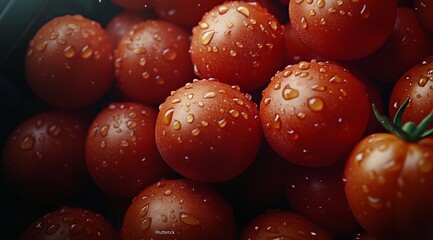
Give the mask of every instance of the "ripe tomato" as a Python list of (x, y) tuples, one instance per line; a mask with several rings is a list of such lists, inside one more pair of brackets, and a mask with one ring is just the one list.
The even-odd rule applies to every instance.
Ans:
[(277, 239), (306, 239), (329, 240), (333, 239), (333, 236), (302, 216), (291, 212), (286, 211), (274, 210), (263, 214), (253, 219), (246, 227), (243, 231), (240, 240), (245, 240)]
[(285, 52), (285, 56), (284, 63), (288, 65), (289, 64), (296, 64), (302, 61), (310, 61), (313, 59), (319, 59), (319, 56), (316, 54), (300, 40), (298, 36), (292, 27), (291, 23), (287, 23), (284, 27), (284, 34)]
[(84, 156), (85, 139), (90, 121), (86, 115), (80, 114), (73, 114), (62, 112), (44, 112), (36, 115), (26, 120), (10, 135), (4, 148), (2, 166), (2, 174), (10, 188), (23, 198), (31, 201), (44, 202), (52, 202), (65, 199), (72, 196), (82, 190), (88, 179)]
[(114, 47), (117, 47), (122, 37), (124, 37), (131, 30), (133, 26), (147, 19), (152, 17), (151, 14), (146, 14), (138, 12), (130, 11), (124, 11), (113, 17), (110, 21), (105, 28), (109, 35), (112, 41)]
[(225, 2), (225, 0), (184, 0), (180, 1), (166, 0), (153, 0), (153, 6), (155, 11), (160, 19), (170, 22), (190, 31), (192, 27), (196, 26), (204, 14), (215, 6), (221, 4)]
[(414, 0), (414, 5), (417, 16), (420, 22), (425, 29), (431, 34), (433, 34), (433, 1), (431, 0)]
[(189, 52), (190, 41), (187, 33), (178, 27), (170, 23), (159, 20), (148, 20), (133, 27), (130, 33), (122, 39), (115, 51), (115, 73), (121, 91), (127, 96), (136, 101), (152, 104), (163, 102), (170, 92), (180, 87), (193, 79), (194, 74)]
[(140, 11), (152, 6), (154, 0), (111, 0), (113, 3), (127, 10)]
[[(433, 56), (430, 56), (420, 63), (408, 70), (397, 82), (394, 86), (391, 95), (389, 105), (389, 112), (391, 117), (394, 117), (397, 111), (406, 99), (410, 97), (410, 104), (405, 111), (403, 115), (403, 122), (411, 121), (417, 124), (429, 113), (433, 110)], [(433, 128), (433, 122), (428, 127)]]
[(337, 60), (348, 60), (360, 58), (369, 55), (380, 47), (385, 41), (392, 31), (395, 22), (397, 11), (397, 0), (371, 0), (353, 1), (331, 0), (320, 0), (316, 1), (308, 0), (294, 0), (289, 2), (289, 14), (291, 23), (302, 41), (321, 56)]
[(117, 196), (131, 197), (137, 194), (141, 189), (162, 178), (169, 176), (169, 169), (162, 159), (156, 147), (155, 140), (155, 124), (157, 113), (153, 108), (136, 103), (115, 103), (110, 105), (99, 113), (94, 120), (88, 133), (86, 144), (86, 160), (89, 171), (93, 179), (102, 190)]
[(271, 82), (264, 91), (262, 100), (260, 104), (260, 115), (265, 137), (273, 149), (285, 159), (298, 165), (315, 167), (329, 165), (343, 159), (362, 136), (367, 124), (369, 116), (369, 104), (363, 84), (341, 66), (327, 62), (318, 62), (314, 61), (301, 63), (287, 67), (282, 71), (276, 74)]
[(309, 168), (299, 167), (292, 165), (286, 175), (286, 188), (287, 198), (292, 209), (306, 217), (319, 226), (337, 235), (350, 234), (360, 229), (360, 227), (353, 215), (349, 206), (344, 190), (343, 174), (344, 168), (344, 164), (339, 164), (321, 168)]
[(138, 195), (134, 198), (125, 215), (121, 232), (121, 236), (122, 240), (155, 239), (161, 240), (170, 239), (198, 239), (219, 240), (224, 239), (231, 240), (235, 240), (236, 228), (233, 213), (231, 208), (216, 191), (205, 184), (184, 179), (178, 180), (163, 180), (146, 188)]
[(63, 207), (55, 211), (49, 213), (32, 223), (22, 234), (19, 239), (22, 240), (50, 240), (54, 239), (59, 240), (79, 240), (83, 239), (106, 240), (115, 240), (119, 239), (117, 231), (100, 215), (91, 211), (86, 209)]
[(346, 182), (345, 191), (352, 211), (360, 224), (371, 234), (380, 239), (433, 239), (433, 221), (431, 217), (433, 213), (433, 208), (431, 204), (433, 200), (433, 194), (430, 190), (433, 186), (433, 136), (433, 130), (424, 130), (433, 117), (433, 110), (417, 127), (413, 122), (409, 122), (402, 126), (401, 119), (409, 100), (407, 99), (398, 112), (393, 124), (377, 114), (378, 118), (393, 134), (385, 133), (372, 134), (364, 139), (354, 148), (347, 161), (345, 172)]
[(25, 61), (25, 69), (27, 82), (36, 95), (49, 104), (57, 107), (66, 108), (79, 108), (93, 103), (101, 98), (111, 85), (113, 78), (113, 66), (112, 45), (107, 33), (98, 23), (78, 15), (71, 16), (67, 15), (52, 19), (41, 28), (30, 42)]
[(201, 181), (214, 182), (224, 181), (238, 175), (247, 168), (254, 159), (259, 148), (262, 135), (257, 106), (250, 100), (250, 96), (229, 85), (212, 80), (201, 80), (188, 84), (174, 92), (161, 106), (156, 125), (156, 143), (163, 158), (174, 170), (188, 178)]
[(200, 78), (216, 78), (225, 83), (239, 85), (243, 90), (248, 91), (258, 88), (266, 84), (274, 73), (279, 69), (283, 59), (284, 52), (283, 47), (284, 41), (282, 28), (277, 19), (269, 13), (266, 9), (255, 3), (239, 2), (233, 1), (217, 6), (204, 15), (199, 24), (193, 29), (193, 33), (191, 47), (191, 57), (195, 67), (196, 73)]

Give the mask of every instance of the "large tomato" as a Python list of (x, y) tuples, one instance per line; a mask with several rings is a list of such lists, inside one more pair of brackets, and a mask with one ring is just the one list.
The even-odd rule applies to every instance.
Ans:
[[(433, 239), (433, 207), (432, 203), (433, 199), (433, 151), (433, 137), (427, 137), (433, 135), (433, 130), (422, 132), (429, 120), (433, 119), (433, 111), (426, 120), (417, 127), (411, 121), (401, 126), (402, 109), (398, 113), (394, 124), (381, 118), (381, 122), (386, 122), (385, 126), (394, 126), (388, 128), (399, 136), (387, 133), (372, 134), (360, 142), (353, 150), (348, 159), (345, 171), (346, 184), (345, 189), (350, 206), (359, 223), (370, 233), (380, 239)], [(401, 109), (405, 108), (409, 101), (405, 101)]]
[(299, 165), (308, 166), (322, 166), (329, 165), (343, 159), (360, 139), (366, 127), (369, 116), (369, 104), (363, 84), (346, 70), (340, 66), (329, 62), (318, 62), (314, 61), (308, 62), (301, 62), (295, 65), (286, 67), (283, 71), (277, 73), (271, 82), (264, 91), (262, 100), (260, 104), (260, 115), (266, 139), (274, 150), (287, 160)]
[(291, 23), (301, 39), (306, 44), (320, 55), (333, 59), (344, 60), (357, 59), (369, 55), (381, 46), (385, 41), (391, 32), (393, 28), (397, 12), (397, 0), (363, 0), (353, 1), (331, 0), (294, 0), (289, 2), (289, 14)]

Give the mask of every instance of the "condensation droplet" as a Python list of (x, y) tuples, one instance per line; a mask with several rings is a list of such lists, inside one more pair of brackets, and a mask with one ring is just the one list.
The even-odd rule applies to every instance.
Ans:
[(215, 31), (211, 30), (211, 31), (204, 32), (202, 35), (201, 39), (201, 43), (204, 45), (208, 45), (211, 41), (215, 34)]
[(302, 61), (298, 64), (298, 68), (301, 70), (308, 70), (310, 67), (310, 63), (303, 61)]
[(176, 120), (175, 122), (174, 120), (173, 127), (175, 130), (179, 130), (181, 127), (181, 123), (180, 122)]
[(72, 46), (67, 46), (64, 50), (64, 56), (68, 58), (73, 58), (75, 56), (76, 52), (75, 48)]
[(93, 50), (90, 46), (86, 45), (85, 48), (84, 46), (81, 52), (81, 56), (83, 59), (87, 59), (87, 58), (91, 57), (92, 53), (93, 55)]
[(103, 137), (103, 138), (107, 136), (108, 134), (109, 126), (107, 125), (105, 125), (101, 127), (101, 131), (100, 132), (101, 137)]
[(308, 23), (305, 17), (302, 17), (301, 20), (300, 24), (301, 28), (305, 29), (308, 28)]
[(236, 8), (237, 12), (238, 12), (245, 16), (245, 17), (249, 17), (250, 16), (250, 12), (249, 12), (248, 8), (247, 8), (243, 6), (239, 6), (238, 8), (237, 6), (237, 10)]
[(198, 136), (200, 133), (200, 129), (196, 128), (192, 130), (191, 133), (193, 136)]
[(34, 136), (30, 135), (28, 136), (26, 136), (22, 142), (21, 141), (20, 148), (22, 150), (29, 150), (33, 149), (35, 143), (35, 139)]
[(232, 109), (230, 111), (229, 109), (229, 114), (234, 117), (238, 117), (239, 115), (239, 111)]
[(196, 226), (200, 224), (199, 220), (195, 217), (191, 215), (184, 213), (180, 213), (180, 220), (184, 223), (188, 225)]
[(206, 99), (215, 98), (216, 97), (216, 93), (214, 92), (207, 92), (203, 98)]
[(314, 85), (311, 87), (312, 90), (322, 92), (326, 90), (326, 87), (322, 85), (316, 85), (318, 84)]
[(47, 41), (44, 41), (42, 42), (38, 44), (37, 43), (36, 49), (41, 52), (45, 50), (47, 46)]
[(220, 6), (218, 10), (219, 14), (222, 15), (228, 12), (229, 8), (225, 6)]
[(279, 115), (280, 114), (275, 114), (275, 116), (273, 120), (273, 125), (272, 123), (273, 128), (277, 129), (281, 129), (282, 125), (282, 121)]
[(100, 144), (100, 148), (102, 148), (102, 149), (106, 148), (106, 142), (104, 141), (103, 140)]
[(53, 137), (57, 137), (60, 133), (61, 132), (61, 128), (60, 127), (56, 125), (53, 125), (49, 127), (47, 132), (48, 132), (49, 135)]
[(222, 128), (226, 126), (227, 122), (226, 119), (222, 119), (218, 121), (218, 126)]
[(367, 197), (368, 203), (371, 207), (375, 209), (378, 209), (382, 208), (383, 204), (381, 200), (381, 199), (370, 196)]
[(44, 233), (47, 235), (52, 235), (58, 231), (60, 227), (61, 226), (57, 223), (56, 223), (49, 225), (45, 228)]
[(162, 193), (166, 196), (170, 196), (172, 194), (172, 190), (170, 189), (168, 189)]
[(418, 167), (419, 171), (423, 173), (427, 173), (431, 171), (433, 167), (433, 162), (431, 160), (425, 159), (424, 158), (418, 161)]
[(316, 2), (316, 6), (319, 8), (323, 8), (325, 5), (325, 1), (323, 0), (319, 0)]
[(149, 229), (149, 228), (151, 224), (152, 219), (150, 218), (145, 218), (140, 224), (140, 229), (144, 231), (145, 230)]
[(312, 111), (317, 112), (323, 110), (324, 106), (323, 100), (321, 98), (317, 97), (313, 97), (308, 100), (308, 106)]
[(286, 85), (283, 90), (282, 93), (283, 98), (286, 100), (290, 100), (295, 98), (299, 96), (299, 91), (290, 87), (289, 85)]
[(163, 51), (163, 56), (166, 60), (171, 61), (173, 61), (177, 56), (177, 52), (173, 49), (172, 48), (168, 48)]
[(186, 117), (187, 122), (189, 123), (193, 123), (194, 121), (194, 115), (190, 114), (189, 113)]
[(171, 108), (169, 109), (165, 112), (163, 120), (164, 120), (164, 124), (167, 126), (169, 126), (172, 120), (173, 115), (174, 111), (174, 108)]

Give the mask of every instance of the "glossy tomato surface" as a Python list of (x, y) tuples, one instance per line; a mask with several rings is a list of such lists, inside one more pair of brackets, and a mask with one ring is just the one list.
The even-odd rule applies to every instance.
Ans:
[[(433, 111), (433, 56), (430, 56), (406, 72), (397, 82), (394, 86), (391, 95), (389, 105), (389, 112), (391, 117), (394, 117), (397, 111), (406, 99), (410, 97), (410, 103), (403, 114), (403, 122), (411, 121), (418, 124), (431, 112)], [(433, 123), (429, 124), (430, 129), (433, 127)]]
[(236, 233), (236, 227), (233, 215), (232, 209), (217, 192), (205, 184), (184, 179), (177, 180), (163, 180), (156, 183), (143, 190), (140, 194), (136, 196), (126, 212), (121, 231), (121, 240), (149, 239), (177, 239), (181, 240), (200, 239), (219, 240), (223, 239), (230, 240), (234, 240)]
[(145, 187), (164, 177), (170, 176), (171, 171), (162, 159), (156, 147), (155, 140), (155, 124), (157, 113), (154, 109), (148, 106), (137, 103), (113, 103), (99, 113), (94, 120), (89, 130), (86, 142), (86, 164), (93, 179), (102, 190), (117, 196), (132, 197)]
[(420, 22), (425, 29), (431, 34), (433, 34), (433, 1), (431, 0), (414, 0), (414, 8), (417, 14), (417, 16)]
[(380, 47), (385, 41), (391, 32), (393, 28), (397, 12), (397, 0), (383, 0), (379, 1), (375, 0), (353, 1), (331, 0), (320, 0), (316, 1), (306, 0), (294, 0), (289, 2), (289, 14), (291, 23), (298, 34), (302, 41), (321, 56), (335, 60), (347, 60), (360, 58), (369, 55)]
[(147, 8), (152, 6), (154, 0), (110, 0), (114, 3), (120, 7), (125, 9), (128, 10), (137, 11), (141, 11)]
[(96, 22), (79, 15), (67, 15), (55, 18), (48, 22), (41, 28), (38, 31), (30, 42), (26, 55), (25, 64), (26, 80), (30, 87), (36, 94), (40, 98), (51, 105), (62, 108), (80, 108), (88, 105), (100, 99), (105, 93), (111, 85), (113, 78), (113, 60), (112, 45), (109, 37), (105, 30)]
[(100, 215), (90, 210), (78, 208), (63, 207), (55, 211), (49, 213), (32, 223), (24, 232), (20, 237), (19, 240), (83, 240), (87, 239), (98, 240), (115, 240), (119, 239), (118, 233), (113, 226)]
[(358, 222), (370, 233), (380, 239), (430, 239), (433, 235), (433, 221), (431, 217), (433, 213), (432, 205), (433, 195), (430, 190), (433, 186), (433, 138), (427, 138), (418, 142), (406, 142), (391, 134), (380, 133), (371, 135), (362, 140), (353, 150), (348, 159), (345, 171), (346, 184), (345, 189), (349, 204)]
[(188, 34), (177, 26), (165, 21), (157, 20), (148, 20), (137, 25), (132, 29), (130, 33), (123, 38), (115, 51), (115, 75), (121, 91), (130, 98), (136, 101), (150, 104), (161, 103), (170, 93), (188, 82), (192, 81), (194, 75), (193, 68), (188, 51), (189, 51), (190, 42)]
[(232, 1), (217, 6), (203, 16), (199, 24), (193, 29), (193, 33), (191, 47), (191, 57), (195, 67), (196, 73), (200, 78), (216, 78), (225, 83), (238, 85), (245, 91), (256, 89), (266, 84), (274, 73), (279, 69), (283, 59), (283, 30), (277, 19), (264, 8), (255, 3), (251, 3)]
[(29, 201), (44, 202), (54, 202), (60, 200), (64, 200), (78, 193), (87, 184), (88, 176), (84, 156), (85, 137), (87, 133), (87, 129), (90, 123), (90, 118), (84, 114), (75, 114), (63, 112), (56, 112), (52, 111), (37, 114), (21, 123), (9, 137), (3, 150), (2, 169), (2, 174), (7, 185), (21, 197)]
[(329, 165), (341, 160), (346, 156), (361, 137), (366, 127), (369, 116), (369, 105), (366, 93), (362, 83), (341, 66), (327, 62), (318, 62), (314, 61), (308, 62), (301, 62), (295, 65), (288, 66), (282, 71), (276, 74), (271, 82), (264, 91), (262, 100), (260, 104), (260, 115), (265, 137), (273, 149), (285, 159), (293, 163), (304, 166), (316, 167)]
[(292, 212), (276, 210), (272, 210), (254, 218), (243, 231), (240, 240), (281, 239), (306, 239), (329, 240), (333, 239), (333, 236), (302, 216)]
[(249, 95), (241, 92), (235, 87), (213, 80), (204, 79), (188, 83), (176, 91), (161, 105), (156, 125), (156, 142), (163, 159), (177, 172), (190, 179), (209, 182), (218, 182), (227, 180), (238, 175), (246, 169), (254, 159), (259, 148), (262, 135), (257, 105), (252, 102)]
[(105, 28), (111, 39), (113, 44), (113, 47), (116, 48), (121, 39), (127, 34), (132, 30), (133, 26), (143, 21), (152, 17), (152, 15), (139, 12), (131, 11), (123, 11), (112, 18)]

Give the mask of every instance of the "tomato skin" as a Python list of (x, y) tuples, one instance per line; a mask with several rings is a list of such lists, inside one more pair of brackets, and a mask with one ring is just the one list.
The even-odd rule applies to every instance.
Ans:
[[(410, 69), (397, 81), (392, 90), (389, 105), (389, 112), (391, 117), (394, 117), (398, 109), (408, 97), (410, 100), (410, 105), (408, 106), (403, 114), (403, 122), (411, 121), (418, 124), (433, 110), (433, 81), (430, 80), (433, 78), (433, 57), (432, 55)], [(429, 128), (433, 128), (433, 122), (429, 124)]]
[(80, 15), (66, 15), (53, 19), (40, 28), (31, 41), (26, 55), (25, 64), (26, 80), (30, 87), (36, 94), (41, 99), (51, 105), (61, 108), (80, 108), (86, 106), (95, 102), (101, 98), (109, 88), (113, 80), (113, 66), (112, 45), (107, 33), (99, 24)]
[(282, 28), (277, 19), (264, 8), (255, 3), (232, 1), (217, 6), (204, 15), (198, 26), (194, 27), (191, 46), (191, 57), (196, 71), (196, 75), (202, 78), (216, 78), (220, 81), (228, 84), (239, 85), (244, 91), (248, 91), (256, 89), (266, 84), (274, 73), (279, 69), (283, 59), (284, 51), (283, 45), (284, 43)]
[(123, 11), (112, 18), (105, 28), (111, 39), (114, 47), (117, 47), (120, 41), (125, 35), (129, 33), (133, 26), (147, 19), (153, 17), (149, 14), (147, 15), (139, 12), (129, 11)]
[(54, 202), (71, 197), (78, 193), (84, 187), (88, 180), (88, 176), (84, 156), (84, 146), (85, 138), (90, 121), (88, 116), (84, 114), (75, 114), (63, 112), (43, 112), (35, 115), (21, 123), (9, 137), (3, 151), (2, 174), (9, 187), (21, 197), (32, 202)]
[(127, 10), (138, 11), (140, 11), (152, 6), (154, 0), (111, 0), (113, 3)]
[(415, 143), (406, 142), (391, 134), (381, 133), (371, 135), (361, 141), (353, 150), (347, 161), (345, 172), (346, 184), (345, 189), (349, 204), (356, 218), (366, 231), (381, 239), (431, 239), (433, 235), (433, 221), (431, 217), (433, 213), (433, 208), (431, 204), (433, 197), (431, 190), (433, 186), (433, 138), (427, 138)]
[(189, 53), (190, 40), (188, 34), (177, 26), (165, 21), (157, 20), (149, 20), (134, 26), (130, 33), (122, 39), (115, 51), (115, 71), (116, 79), (122, 92), (131, 99), (140, 102), (150, 104), (160, 103), (174, 90), (180, 87), (193, 79), (194, 75), (193, 68)]
[(414, 0), (414, 7), (418, 18), (423, 27), (431, 34), (433, 34), (433, 1), (431, 0)]
[(331, 235), (315, 224), (302, 216), (292, 212), (277, 210), (272, 210), (254, 218), (246, 227), (243, 231), (240, 240), (245, 240), (277, 239), (305, 239), (330, 240), (335, 238)]
[(260, 114), (262, 127), (267, 141), (276, 152), (285, 159), (293, 163), (303, 166), (316, 167), (330, 165), (343, 159), (360, 139), (366, 127), (369, 116), (369, 104), (363, 84), (341, 66), (327, 62), (318, 62), (314, 61), (308, 62), (302, 62), (296, 65), (288, 66), (282, 71), (276, 74), (271, 82), (263, 92), (263, 96), (260, 106)]
[(155, 239), (162, 240), (177, 239), (181, 240), (198, 239), (220, 240), (222, 239), (235, 240), (236, 228), (232, 209), (215, 190), (206, 185), (206, 184), (185, 179), (177, 180), (162, 180), (148, 187), (135, 197), (128, 209), (125, 215), (121, 232), (121, 236), (122, 240)]
[(285, 57), (284, 62), (286, 65), (291, 64), (296, 64), (302, 61), (310, 61), (315, 58), (317, 60), (321, 58), (316, 54), (300, 40), (298, 36), (292, 26), (290, 22), (284, 25), (284, 33), (285, 53)]
[(377, 1), (375, 0), (353, 1), (327, 0), (325, 1), (318, 1), (314, 4), (309, 1), (290, 1), (289, 6), (289, 11), (290, 21), (302, 41), (321, 56), (335, 60), (351, 60), (367, 56), (379, 48), (385, 41), (391, 32), (393, 28), (397, 12), (397, 0), (387, 0)]
[(259, 148), (262, 137), (262, 133), (257, 106), (250, 100), (250, 96), (229, 85), (212, 80), (205, 79), (189, 83), (176, 91), (161, 105), (156, 125), (156, 143), (163, 158), (170, 167), (185, 177), (195, 180), (209, 182), (219, 182), (227, 180), (238, 175), (247, 168), (254, 159)]
[(23, 233), (18, 240), (77, 240), (86, 239), (115, 240), (119, 239), (117, 231), (102, 216), (87, 209), (63, 207), (55, 211), (46, 214), (46, 215), (32, 223)]
[(86, 163), (92, 178), (102, 190), (117, 196), (132, 197), (138, 193), (141, 189), (162, 178), (170, 176), (171, 172), (162, 159), (156, 147), (154, 136), (155, 132), (155, 124), (157, 113), (154, 109), (148, 106), (136, 103), (123, 102), (125, 103), (113, 103), (99, 113), (94, 120), (89, 130), (86, 142)]

